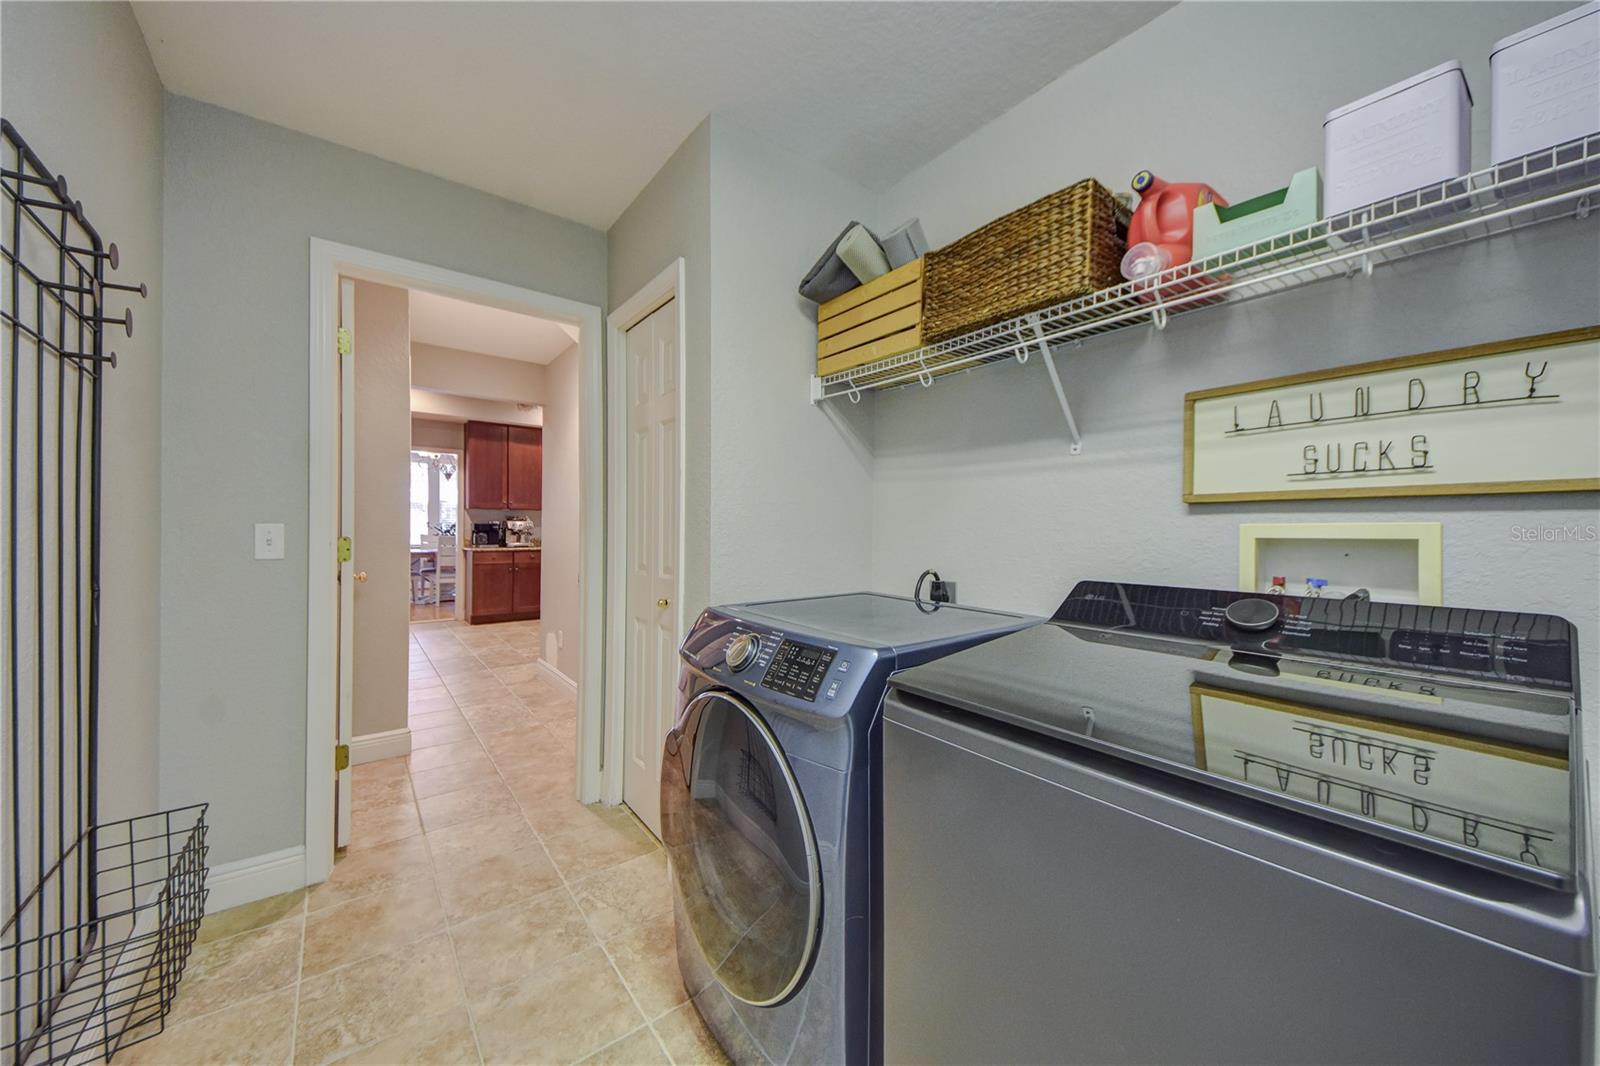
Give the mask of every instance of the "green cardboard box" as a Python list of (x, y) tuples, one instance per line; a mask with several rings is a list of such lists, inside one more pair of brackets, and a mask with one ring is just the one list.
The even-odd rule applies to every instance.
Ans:
[(1212, 203), (1199, 206), (1195, 211), (1192, 261), (1197, 262), (1219, 254), (1281, 236), (1289, 231), (1311, 226), (1321, 220), (1322, 183), (1319, 168), (1311, 167), (1296, 173), (1288, 186), (1230, 206), (1222, 206)]

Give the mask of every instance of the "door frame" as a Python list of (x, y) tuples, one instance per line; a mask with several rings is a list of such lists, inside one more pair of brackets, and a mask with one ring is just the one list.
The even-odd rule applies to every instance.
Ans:
[[(601, 307), (420, 262), (313, 237), (309, 247), (309, 338), (308, 349), (309, 477), (307, 544), (307, 717), (305, 792), (305, 884), (321, 883), (331, 873), (333, 857), (333, 734), (337, 706), (335, 640), (337, 510), (334, 497), (334, 476), (339, 458), (335, 398), (329, 385), (337, 368), (336, 340), (338, 280), (341, 276), (431, 292), (538, 315), (578, 326), (580, 351), (579, 534), (579, 631), (583, 649), (579, 673), (579, 724), (599, 721), (603, 691), (604, 556), (605, 494), (589, 488), (604, 484), (605, 406)], [(602, 740), (598, 726), (578, 730), (578, 798), (592, 801), (601, 795)]]
[(681, 645), (685, 633), (684, 594), (686, 467), (688, 428), (686, 424), (687, 376), (686, 315), (684, 311), (686, 264), (679, 256), (642, 288), (607, 316), (606, 383), (607, 502), (604, 702), (585, 702), (580, 709), (580, 734), (604, 734), (604, 762), (597, 799), (615, 805), (623, 800), (624, 718), (626, 656), (627, 478), (626, 332), (670, 301), (677, 301), (678, 405), (678, 554), (674, 611), (674, 646)]

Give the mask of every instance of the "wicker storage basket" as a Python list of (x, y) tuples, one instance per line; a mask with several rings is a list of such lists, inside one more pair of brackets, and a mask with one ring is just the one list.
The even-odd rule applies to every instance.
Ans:
[(923, 329), (924, 343), (932, 343), (1121, 283), (1120, 261), (1125, 250), (1129, 210), (1104, 186), (1090, 178), (1065, 188), (995, 220), (951, 244), (925, 255)]

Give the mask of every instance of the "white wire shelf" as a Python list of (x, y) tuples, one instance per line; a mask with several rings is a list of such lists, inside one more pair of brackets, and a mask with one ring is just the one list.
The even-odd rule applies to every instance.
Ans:
[(1206, 259), (1176, 266), (1139, 281), (1128, 282), (904, 353), (811, 380), (811, 403), (843, 397), (857, 402), (864, 392), (918, 385), (930, 388), (938, 378), (1012, 358), (1024, 362), (1041, 350), (1076, 453), (1082, 444), (1051, 351), (1143, 324), (1163, 330), (1172, 316), (1252, 299), (1330, 278), (1370, 275), (1378, 265), (1446, 247), (1476, 241), (1561, 218), (1587, 219), (1600, 203), (1600, 133), (1418, 190)]

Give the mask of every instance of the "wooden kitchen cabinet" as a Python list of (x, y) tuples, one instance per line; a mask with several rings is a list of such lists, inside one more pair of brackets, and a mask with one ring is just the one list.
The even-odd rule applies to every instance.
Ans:
[(542, 510), (542, 429), (537, 427), (507, 426), (507, 487), (506, 508), (512, 510)]
[(516, 551), (512, 552), (513, 564), (512, 609), (517, 618), (540, 618), (541, 553), (536, 551)]
[(471, 609), (469, 623), (476, 624), (480, 622), (506, 620), (514, 614), (514, 592), (515, 570), (510, 552), (493, 552), (475, 551), (470, 553)]
[(468, 421), (464, 429), (465, 506), (470, 509), (532, 511), (542, 509), (542, 428)]
[(507, 490), (507, 425), (468, 421), (464, 428), (464, 472), (465, 506), (470, 509), (506, 510)]
[(531, 619), (540, 618), (541, 552), (534, 550), (503, 550), (493, 551), (475, 550), (470, 552), (469, 624)]

